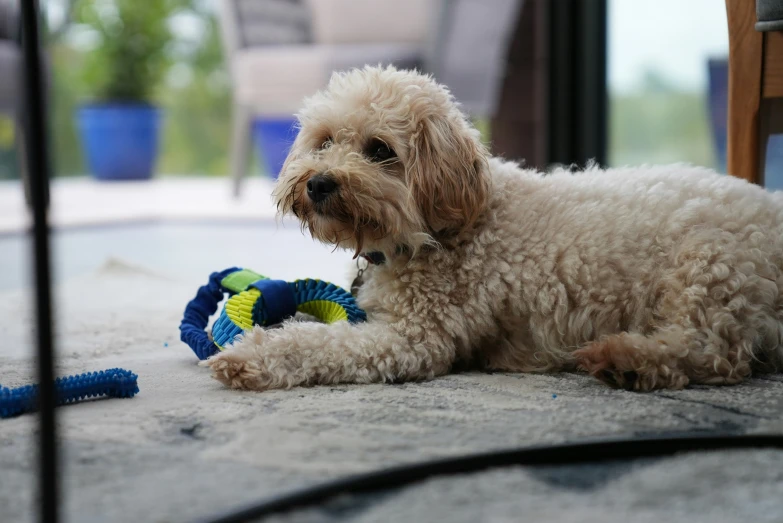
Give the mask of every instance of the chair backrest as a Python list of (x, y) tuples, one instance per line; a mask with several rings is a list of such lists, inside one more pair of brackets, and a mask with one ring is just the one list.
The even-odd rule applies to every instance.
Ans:
[(224, 47), (227, 57), (244, 48), (273, 45), (305, 44), (311, 42), (310, 15), (309, 9), (303, 0), (221, 0), (219, 15)]
[(496, 109), (498, 96), (504, 75), (509, 44), (524, 4), (524, 0), (440, 0), (434, 37), (430, 42), (424, 68), (435, 76), (437, 80), (447, 85), (466, 111), (475, 116), (492, 116)]

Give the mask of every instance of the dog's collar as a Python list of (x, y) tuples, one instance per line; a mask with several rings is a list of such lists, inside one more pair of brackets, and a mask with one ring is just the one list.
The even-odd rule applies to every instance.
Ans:
[(362, 253), (359, 255), (366, 260), (369, 264), (374, 265), (381, 265), (385, 263), (386, 257), (383, 252), (377, 251)]

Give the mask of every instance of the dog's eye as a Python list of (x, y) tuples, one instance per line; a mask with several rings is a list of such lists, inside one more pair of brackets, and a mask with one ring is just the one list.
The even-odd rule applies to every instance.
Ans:
[(373, 162), (383, 162), (396, 157), (395, 151), (389, 147), (386, 143), (379, 139), (373, 139), (370, 143), (365, 152), (366, 156)]
[(328, 137), (324, 139), (319, 148), (320, 150), (324, 150), (328, 148), (332, 145), (333, 142), (331, 137)]

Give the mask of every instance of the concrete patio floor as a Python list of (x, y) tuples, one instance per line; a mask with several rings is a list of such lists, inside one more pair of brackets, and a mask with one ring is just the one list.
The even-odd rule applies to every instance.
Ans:
[[(172, 221), (247, 220), (274, 220), (275, 210), (271, 200), (273, 181), (267, 178), (253, 177), (245, 180), (240, 198), (233, 198), (227, 178), (209, 178), (169, 177), (137, 182), (98, 182), (86, 177), (74, 178), (59, 178), (52, 181), (50, 221), (53, 228), (96, 226), (159, 221), (164, 220)], [(16, 233), (25, 230), (29, 224), (22, 186), (18, 181), (0, 181), (0, 234)]]
[[(276, 210), (271, 200), (273, 181), (263, 178), (247, 179), (241, 197), (232, 197), (228, 180), (220, 178), (165, 178), (146, 182), (99, 183), (88, 179), (57, 179), (52, 185), (50, 222), (52, 227), (53, 263), (55, 277), (60, 281), (95, 270), (108, 260), (114, 258), (188, 278), (195, 282), (205, 281), (210, 272), (233, 266), (247, 267), (279, 279), (320, 278), (345, 286), (351, 264), (351, 255), (317, 243), (301, 233), (298, 224), (290, 220), (275, 220)], [(28, 285), (32, 259), (27, 236), (29, 216), (19, 182), (2, 182), (0, 186), (0, 290)]]

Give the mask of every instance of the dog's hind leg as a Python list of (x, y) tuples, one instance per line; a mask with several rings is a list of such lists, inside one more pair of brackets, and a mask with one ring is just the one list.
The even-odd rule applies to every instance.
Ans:
[[(780, 345), (783, 332), (773, 305), (779, 295), (774, 282), (754, 275), (738, 275), (738, 285), (708, 286), (695, 286), (684, 289), (676, 299), (668, 300), (665, 308), (658, 310), (658, 317), (671, 318), (668, 323), (662, 318), (650, 333), (628, 332), (607, 336), (590, 343), (573, 353), (579, 366), (610, 385), (631, 390), (646, 391), (660, 388), (681, 389), (690, 383), (711, 384), (736, 384), (751, 374), (752, 368), (776, 367), (778, 363), (776, 349)], [(733, 288), (735, 292), (726, 292), (726, 288)]]
[(750, 341), (732, 345), (707, 330), (685, 329), (679, 326), (671, 326), (659, 330), (648, 336), (637, 333), (623, 333), (609, 336), (589, 344), (573, 354), (581, 368), (611, 386), (639, 391), (648, 391), (661, 388), (680, 389), (691, 383), (718, 384), (736, 384), (749, 375), (752, 355)]
[(580, 366), (600, 379), (615, 386), (642, 391), (660, 388), (681, 388), (690, 383), (717, 384), (735, 384), (749, 376), (753, 367), (760, 363), (774, 367), (780, 363), (776, 350), (783, 339), (780, 317), (782, 295), (779, 256), (769, 247), (770, 239), (752, 228), (742, 234), (704, 229), (684, 239), (671, 259), (672, 268), (661, 275), (651, 295), (656, 296), (652, 325), (641, 326), (641, 331), (616, 334), (596, 340), (574, 353)]

